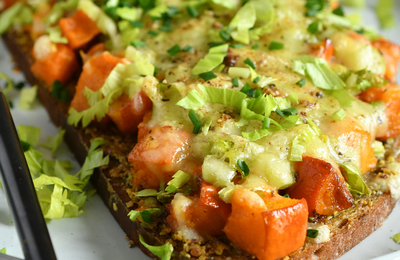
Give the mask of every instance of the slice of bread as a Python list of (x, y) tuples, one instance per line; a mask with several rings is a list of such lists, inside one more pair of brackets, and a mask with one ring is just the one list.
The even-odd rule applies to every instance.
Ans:
[[(188, 246), (178, 241), (172, 240), (170, 230), (163, 225), (163, 219), (166, 215), (161, 214), (161, 219), (155, 229), (145, 229), (139, 223), (131, 221), (127, 215), (129, 211), (135, 208), (130, 195), (131, 191), (125, 180), (129, 177), (130, 166), (127, 160), (127, 155), (134, 146), (136, 137), (119, 134), (117, 130), (111, 129), (99, 129), (95, 127), (77, 128), (67, 124), (67, 117), (68, 105), (53, 98), (50, 92), (39, 80), (35, 78), (30, 69), (33, 59), (30, 55), (30, 51), (32, 44), (31, 40), (26, 35), (10, 32), (2, 36), (18, 67), (25, 75), (30, 84), (35, 84), (39, 86), (38, 95), (55, 125), (60, 126), (66, 130), (65, 138), (67, 143), (79, 162), (83, 163), (88, 150), (90, 140), (96, 137), (102, 137), (107, 141), (103, 148), (106, 154), (110, 155), (110, 164), (96, 171), (91, 180), (105, 203), (116, 220), (131, 240), (131, 245), (139, 246), (143, 252), (150, 256), (155, 256), (138, 241), (141, 234), (150, 245), (163, 245), (167, 240), (174, 243), (174, 250), (173, 259), (204, 256), (216, 259), (246, 259), (254, 257), (233, 246), (226, 237), (220, 237), (209, 242), (201, 248), (197, 245)], [(318, 220), (331, 228), (330, 241), (319, 243), (307, 240), (303, 247), (285, 259), (335, 259), (342, 255), (360, 242), (380, 226), (390, 213), (396, 204), (390, 194), (376, 194), (369, 196), (364, 196), (356, 200), (351, 208), (343, 211), (333, 217)], [(67, 87), (72, 97), (74, 91), (75, 82), (73, 79)], [(399, 145), (400, 139), (397, 139), (393, 145), (395, 150)]]

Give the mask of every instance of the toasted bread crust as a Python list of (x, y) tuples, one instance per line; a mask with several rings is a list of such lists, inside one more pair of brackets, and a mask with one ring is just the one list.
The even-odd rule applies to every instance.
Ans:
[[(146, 230), (137, 223), (130, 220), (127, 216), (128, 212), (134, 208), (129, 204), (130, 199), (124, 179), (129, 171), (129, 165), (124, 155), (128, 154), (135, 143), (135, 137), (118, 135), (117, 131), (107, 130), (100, 132), (95, 128), (91, 127), (85, 129), (77, 128), (67, 124), (68, 106), (53, 98), (47, 88), (30, 72), (30, 66), (33, 61), (30, 55), (30, 47), (32, 43), (27, 36), (10, 32), (2, 36), (18, 67), (24, 74), (29, 83), (38, 85), (38, 95), (49, 114), (54, 124), (66, 130), (65, 139), (69, 147), (81, 164), (84, 162), (91, 139), (100, 136), (105, 137), (108, 142), (105, 152), (111, 155), (110, 165), (99, 170), (92, 176), (91, 181), (114, 217), (124, 231), (132, 241), (134, 245), (139, 246), (143, 252), (152, 257), (156, 257), (139, 242), (139, 234), (143, 236), (149, 244), (157, 245), (164, 244), (169, 237), (160, 235), (157, 231)], [(330, 227), (331, 232), (330, 241), (318, 244), (307, 241), (303, 247), (289, 256), (290, 259), (335, 259), (342, 255), (360, 242), (374, 231), (379, 228), (395, 206), (396, 202), (389, 194), (379, 194), (357, 199), (351, 208), (341, 212), (331, 219), (323, 221)], [(220, 238), (217, 243), (225, 243), (225, 249), (222, 255), (206, 255), (215, 259), (249, 259), (251, 256), (230, 244), (226, 238)], [(183, 245), (178, 242), (173, 257), (177, 259), (184, 258), (188, 255), (183, 251)], [(72, 95), (74, 91), (74, 78), (67, 87)]]

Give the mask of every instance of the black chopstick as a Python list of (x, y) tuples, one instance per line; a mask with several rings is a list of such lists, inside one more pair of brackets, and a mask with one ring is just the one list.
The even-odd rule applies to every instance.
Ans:
[(2, 176), (3, 184), (17, 230), (24, 255), (26, 260), (52, 260), (56, 258), (46, 224), (42, 214), (30, 174), (16, 131), (6, 100), (2, 92), (0, 90), (0, 172)]

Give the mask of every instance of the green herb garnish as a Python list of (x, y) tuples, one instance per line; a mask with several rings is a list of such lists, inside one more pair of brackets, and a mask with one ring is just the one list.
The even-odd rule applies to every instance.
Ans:
[(244, 176), (248, 176), (250, 171), (250, 170), (246, 162), (242, 160), (239, 159), (237, 162), (237, 164), (241, 170), (243, 172)]
[(193, 132), (194, 134), (198, 134), (200, 130), (201, 126), (201, 123), (194, 110), (192, 108), (189, 112), (189, 117), (194, 126)]
[(308, 229), (307, 232), (307, 237), (314, 238), (316, 238), (318, 235), (319, 231), (314, 229)]
[(278, 50), (283, 49), (284, 45), (284, 44), (279, 42), (273, 41), (272, 41), (269, 46), (268, 49), (271, 50)]
[(208, 71), (210, 72), (205, 72), (198, 75), (204, 80), (207, 81), (213, 79), (217, 77), (212, 71)]
[(252, 61), (248, 58), (246, 58), (244, 62), (245, 64), (250, 66), (252, 69), (256, 70), (256, 67)]
[(234, 77), (236, 78), (232, 78), (232, 83), (234, 87), (239, 87), (239, 82), (238, 78)]
[(301, 88), (305, 85), (306, 81), (303, 77), (302, 80), (301, 78), (298, 82), (294, 83), (299, 86)]
[(178, 53), (181, 52), (181, 49), (179, 45), (177, 44), (174, 45), (174, 46), (167, 50), (167, 51), (171, 57), (172, 57)]
[(146, 43), (140, 40), (133, 40), (135, 41), (131, 41), (131, 45), (137, 48), (144, 47), (146, 46)]

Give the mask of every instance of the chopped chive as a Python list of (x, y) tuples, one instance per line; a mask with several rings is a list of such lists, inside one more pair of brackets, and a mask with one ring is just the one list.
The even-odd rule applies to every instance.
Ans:
[(296, 108), (286, 108), (288, 109), (283, 109), (281, 112), (285, 115), (289, 116), (290, 115), (296, 115), (298, 113), (298, 109)]
[(142, 210), (144, 211), (140, 211), (140, 215), (144, 221), (148, 223), (152, 223), (153, 222), (151, 213), (147, 210)]
[(314, 238), (316, 238), (318, 235), (319, 231), (314, 229), (308, 229), (307, 232), (307, 237)]
[(160, 34), (158, 32), (151, 30), (150, 31), (149, 29), (148, 34), (153, 36), (157, 36)]
[(247, 82), (242, 88), (240, 91), (245, 94), (247, 94), (251, 88), (249, 84)]
[(236, 78), (232, 78), (232, 83), (234, 87), (239, 87), (239, 82), (238, 78), (234, 77)]
[(284, 118), (284, 115), (282, 111), (278, 108), (276, 108), (275, 112), (280, 116), (283, 118)]
[(250, 170), (246, 162), (242, 160), (239, 159), (237, 162), (237, 164), (241, 170), (243, 172), (244, 176), (248, 176), (250, 171)]
[(8, 105), (11, 110), (14, 106), (12, 101), (10, 100), (9, 99), (8, 104)]
[(213, 79), (217, 77), (212, 71), (208, 71), (210, 72), (207, 72), (199, 74), (199, 75), (203, 80), (207, 81)]
[(193, 132), (194, 134), (198, 134), (200, 130), (201, 126), (201, 123), (196, 114), (194, 110), (192, 108), (189, 112), (189, 117), (194, 126)]
[(319, 22), (314, 22), (310, 24), (309, 23), (309, 27), (308, 25), (307, 31), (311, 33), (312, 34), (316, 34), (318, 32), (319, 28)]
[(193, 46), (187, 45), (181, 50), (185, 52), (190, 52), (193, 48)]
[(284, 44), (279, 42), (273, 41), (272, 41), (269, 46), (269, 48), (268, 46), (269, 50), (278, 50), (283, 49), (284, 45)]
[(61, 82), (57, 80), (55, 80), (52, 85), (52, 91), (51, 93), (54, 98), (59, 99), (61, 98), (61, 93), (63, 89), (63, 86)]
[(193, 18), (195, 18), (199, 16), (199, 12), (195, 6), (187, 6), (186, 11), (187, 9), (188, 14)]
[(258, 44), (254, 44), (252, 47), (252, 49), (256, 50), (257, 48), (258, 50), (259, 45)]
[(245, 58), (247, 59), (243, 62), (248, 65), (255, 70), (256, 68), (253, 62), (248, 58)]
[(341, 5), (340, 4), (337, 8), (332, 11), (333, 14), (340, 16), (344, 16), (344, 12)]
[(130, 23), (132, 27), (137, 28), (142, 28), (144, 27), (144, 23), (142, 21), (138, 20), (136, 21), (131, 21)]
[(16, 84), (14, 86), (15, 89), (20, 90), (25, 86), (25, 83), (21, 81), (22, 82), (19, 82)]
[(180, 12), (178, 8), (174, 6), (168, 6), (167, 16), (168, 15), (170, 17), (172, 17)]
[(269, 117), (265, 116), (264, 120), (263, 121), (262, 129), (269, 129), (271, 120), (270, 119)]
[(24, 141), (20, 140), (21, 147), (24, 153), (25, 152), (29, 150), (31, 145), (28, 143)]
[(252, 87), (247, 93), (248, 96), (250, 97), (254, 97), (256, 92), (256, 89), (252, 89)]
[(230, 44), (229, 46), (236, 49), (241, 48), (245, 47), (244, 46), (243, 44)]
[(63, 103), (68, 103), (69, 99), (69, 91), (67, 89), (63, 89), (61, 92), (60, 99)]
[(155, 66), (154, 69), (153, 76), (156, 76), (158, 68)]
[(225, 43), (222, 42), (210, 42), (209, 44), (210, 48), (222, 45), (223, 44)]
[(305, 85), (306, 81), (303, 77), (302, 80), (301, 78), (298, 82), (294, 83), (299, 86), (301, 88)]
[(262, 92), (261, 89), (256, 89), (256, 91), (254, 95), (254, 98), (258, 98), (262, 96)]
[(130, 44), (135, 47), (138, 48), (147, 46), (146, 45), (146, 43), (140, 40), (134, 40), (133, 42), (132, 40)]
[(229, 26), (227, 29), (223, 30), (220, 31), (220, 34), (219, 34), (222, 39), (227, 42), (231, 40), (231, 38), (229, 34), (230, 30)]
[(258, 75), (253, 81), (253, 83), (258, 83), (260, 79), (260, 78)]
[(118, 18), (117, 11), (117, 7), (109, 7), (104, 10), (104, 11), (108, 16), (114, 20), (117, 20)]
[(179, 45), (177, 44), (174, 45), (174, 46), (167, 50), (167, 51), (171, 57), (172, 57), (178, 53), (181, 52), (181, 49)]
[(290, 198), (289, 194), (286, 194), (282, 197), (289, 198)]
[(172, 29), (169, 25), (163, 25), (159, 27), (158, 30), (161, 31), (169, 32), (173, 30)]

